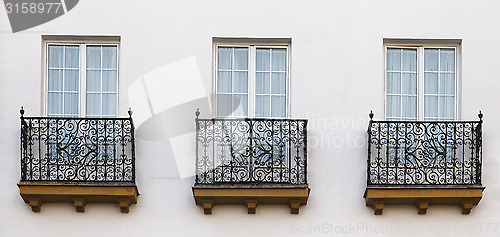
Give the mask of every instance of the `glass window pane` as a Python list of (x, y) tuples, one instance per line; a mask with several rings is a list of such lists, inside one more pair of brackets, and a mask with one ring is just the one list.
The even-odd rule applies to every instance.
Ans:
[(403, 65), (402, 69), (403, 71), (407, 71), (416, 72), (417, 70), (417, 50), (415, 49), (403, 49)]
[(233, 105), (234, 115), (240, 117), (247, 117), (248, 115), (248, 95), (244, 94), (237, 94), (239, 95), (234, 95), (236, 96), (232, 97), (237, 99), (233, 99)]
[(443, 97), (440, 97), (439, 100), (439, 118), (451, 120), (454, 119), (454, 106), (455, 108), (454, 97), (452, 96), (447, 96)]
[(105, 92), (117, 92), (117, 71), (112, 70), (114, 71), (105, 70), (107, 71), (102, 71), (102, 91)]
[(225, 117), (229, 116), (232, 112), (232, 104), (231, 95), (225, 95), (219, 94), (221, 95), (217, 95), (217, 115), (220, 117)]
[(78, 115), (78, 104), (79, 102), (78, 97), (78, 93), (64, 93), (64, 114), (67, 115)]
[(63, 110), (63, 93), (55, 93), (49, 92), (48, 95), (48, 115), (59, 115), (63, 113), (62, 108)]
[(438, 97), (436, 96), (424, 96), (424, 118), (437, 118), (438, 114)]
[(116, 96), (117, 97), (115, 93), (110, 93), (112, 94), (102, 94), (102, 115), (111, 116), (115, 116), (116, 114), (117, 100)]
[(439, 69), (439, 50), (437, 49), (425, 49), (424, 52), (424, 70), (427, 71), (438, 71)]
[(441, 75), (439, 93), (443, 95), (443, 94), (448, 95), (454, 95), (455, 87), (455, 81), (454, 74), (450, 73), (441, 73)]
[(284, 96), (272, 96), (271, 99), (272, 110), (271, 108), (272, 117), (277, 117), (281, 118), (286, 117), (286, 97)]
[(402, 99), (403, 99), (402, 110), (402, 114), (401, 116), (406, 119), (416, 119), (417, 105), (417, 103), (416, 96), (403, 96)]
[(233, 69), (236, 70), (247, 70), (248, 68), (248, 48), (234, 48), (234, 65)]
[(87, 93), (87, 97), (86, 110), (87, 115), (96, 116), (102, 115), (101, 114), (101, 94), (95, 93)]
[(401, 69), (401, 49), (397, 49), (389, 48), (387, 50), (387, 70), (390, 71), (400, 71)]
[(270, 92), (270, 73), (266, 73), (258, 72), (256, 74), (256, 83), (255, 81), (256, 93), (259, 94), (269, 94)]
[(49, 68), (62, 68), (63, 66), (63, 62), (64, 46), (49, 46), (48, 58), (48, 64)]
[(256, 117), (268, 117), (271, 115), (270, 112), (270, 96), (258, 96), (260, 95), (256, 96), (256, 102), (255, 109)]
[(87, 56), (86, 64), (87, 68), (93, 68), (100, 69), (101, 67), (101, 46), (87, 46), (87, 53), (86, 58)]
[(438, 73), (432, 73), (426, 72), (424, 75), (424, 94), (437, 94), (438, 92), (438, 75), (439, 77)]
[(455, 50), (453, 49), (440, 49), (440, 71), (454, 72), (455, 68)]
[(217, 65), (218, 63), (218, 69), (229, 70), (233, 69), (232, 68), (232, 62), (233, 48), (229, 47), (219, 47), (218, 50), (218, 60)]
[(77, 70), (64, 70), (64, 90), (67, 91), (78, 91), (79, 89), (79, 71)]
[(256, 70), (259, 71), (270, 71), (270, 49), (256, 49)]
[(286, 94), (286, 73), (282, 72), (284, 73), (272, 73), (271, 84), (272, 82), (271, 88), (272, 88), (271, 92), (274, 94)]
[(272, 70), (275, 71), (286, 71), (286, 49), (272, 49)]
[(387, 117), (400, 117), (401, 115), (401, 96), (396, 96), (391, 95), (387, 96), (387, 109), (386, 107), (387, 113)]
[(49, 91), (59, 91), (63, 90), (63, 70), (59, 69), (49, 69), (48, 76), (48, 87)]
[(233, 72), (234, 77), (233, 80), (234, 83), (233, 90), (234, 93), (248, 93), (248, 72)]
[(387, 75), (387, 93), (393, 94), (397, 94), (401, 93), (401, 73), (395, 72), (397, 73), (392, 72), (388, 72)]
[(416, 95), (417, 93), (417, 74), (415, 73), (403, 73), (402, 84), (402, 94), (412, 95)]
[(216, 90), (220, 93), (231, 93), (232, 89), (232, 85), (231, 72), (218, 72), (218, 86), (217, 84), (218, 90)]
[(65, 46), (65, 68), (79, 68), (79, 46)]
[(117, 47), (115, 46), (103, 46), (102, 49), (102, 68), (115, 69), (117, 68)]
[(101, 71), (99, 70), (87, 70), (87, 77), (86, 86), (87, 92), (100, 92), (101, 90)]

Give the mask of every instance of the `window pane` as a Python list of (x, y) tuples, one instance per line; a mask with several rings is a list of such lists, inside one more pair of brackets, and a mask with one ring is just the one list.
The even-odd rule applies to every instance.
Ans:
[(390, 71), (400, 71), (401, 69), (401, 49), (394, 49), (391, 48), (387, 49), (387, 70)]
[(443, 119), (447, 119), (451, 120), (454, 119), (454, 109), (455, 105), (454, 101), (454, 97), (450, 96), (445, 96), (447, 97), (441, 97), (439, 100), (439, 117)]
[(387, 113), (387, 117), (400, 117), (401, 115), (401, 96), (394, 96), (391, 95), (387, 96), (387, 109), (386, 107)]
[(87, 104), (86, 109), (87, 115), (96, 116), (101, 115), (101, 94), (95, 93), (87, 93)]
[(218, 92), (221, 93), (231, 93), (232, 89), (232, 85), (231, 72), (218, 72)]
[(63, 110), (63, 93), (53, 93), (49, 92), (48, 95), (48, 114), (49, 116), (54, 115), (59, 115), (63, 114), (62, 108)]
[(282, 72), (284, 73), (272, 73), (272, 77), (271, 80), (272, 84), (271, 86), (272, 90), (271, 90), (273, 94), (286, 94), (286, 73)]
[(270, 112), (270, 96), (261, 96), (257, 95), (256, 98), (256, 103), (255, 107), (256, 111), (256, 117), (268, 117), (271, 115)]
[(259, 71), (270, 71), (270, 49), (256, 49), (256, 70)]
[(49, 62), (48, 64), (49, 68), (62, 68), (63, 66), (63, 64), (64, 46), (49, 46), (49, 52), (48, 54)]
[(424, 93), (427, 94), (437, 94), (438, 92), (438, 73), (427, 73), (426, 71), (424, 78)]
[(270, 92), (270, 73), (266, 73), (258, 72), (256, 74), (256, 84), (255, 82), (256, 92), (258, 94), (269, 94)]
[(424, 118), (437, 118), (438, 114), (437, 112), (438, 110), (438, 96), (424, 96)]
[(407, 71), (416, 72), (417, 70), (417, 50), (415, 49), (403, 49), (403, 65), (402, 69), (403, 71)]
[(220, 117), (226, 117), (230, 115), (232, 111), (232, 106), (231, 95), (226, 95), (221, 94), (217, 95), (217, 115)]
[(115, 46), (103, 46), (102, 49), (102, 68), (116, 69), (117, 67), (117, 47)]
[(402, 94), (412, 95), (416, 95), (417, 93), (417, 74), (415, 73), (403, 73), (402, 84)]
[(248, 68), (248, 48), (234, 48), (234, 65), (233, 69), (236, 70), (247, 70)]
[(286, 97), (284, 96), (272, 96), (271, 98), (272, 105), (272, 110), (271, 108), (272, 117), (285, 117), (286, 115)]
[(397, 94), (401, 93), (401, 73), (397, 73), (389, 72), (387, 74), (387, 93), (393, 94)]
[(454, 84), (455, 81), (454, 74), (450, 73), (441, 73), (440, 85), (440, 89), (439, 93), (443, 95), (454, 95), (455, 88)]
[(49, 69), (48, 82), (48, 87), (49, 91), (59, 91), (63, 90), (63, 70), (57, 69)]
[(87, 56), (86, 65), (87, 63), (87, 68), (91, 68), (100, 69), (101, 67), (101, 46), (87, 46), (87, 53), (86, 58)]
[(218, 50), (218, 60), (217, 65), (218, 63), (218, 69), (232, 70), (230, 69), (232, 69), (231, 64), (232, 64), (232, 60), (233, 48), (227, 47), (219, 47)]
[(102, 113), (103, 115), (114, 116), (116, 115), (116, 109), (117, 105), (116, 100), (117, 98), (116, 94), (112, 93), (113, 94), (103, 94), (102, 97)]
[(417, 103), (416, 96), (403, 96), (402, 98), (403, 100), (402, 113), (401, 117), (408, 119), (416, 119)]
[(424, 70), (427, 71), (438, 71), (439, 69), (439, 50), (437, 49), (425, 49), (424, 52)]
[(242, 95), (239, 94), (234, 96), (238, 99), (234, 100), (233, 101), (233, 105), (234, 115), (240, 117), (247, 117), (248, 115), (248, 95), (244, 94)]
[(65, 46), (65, 68), (79, 68), (79, 46)]
[(275, 71), (286, 71), (286, 49), (272, 49), (272, 70)]
[(78, 115), (78, 104), (79, 102), (78, 97), (78, 93), (64, 93), (64, 114), (67, 115)]
[(64, 70), (64, 90), (67, 91), (78, 91), (79, 89), (79, 71), (77, 70)]
[(234, 81), (233, 92), (236, 93), (248, 93), (248, 72), (235, 72), (233, 73), (234, 77), (233, 79)]
[(455, 50), (453, 49), (440, 49), (440, 71), (454, 72), (455, 68)]
[(87, 83), (86, 81), (87, 92), (100, 92), (101, 90), (101, 71), (99, 70), (87, 70)]
[(103, 71), (102, 74), (102, 91), (105, 92), (117, 92), (117, 72), (113, 70), (114, 71)]

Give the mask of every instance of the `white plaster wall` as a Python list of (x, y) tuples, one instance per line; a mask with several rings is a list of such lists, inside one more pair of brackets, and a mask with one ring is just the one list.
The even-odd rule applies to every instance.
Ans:
[[(100, 1), (86, 0), (80, 2), (73, 10), (55, 20), (25, 31), (12, 34), (5, 9), (0, 7), (0, 155), (0, 236), (261, 236), (465, 236), (500, 236), (500, 186), (498, 182), (500, 145), (499, 74), (500, 2), (491, 0), (471, 1), (467, 0), (417, 1), (400, 0), (318, 1), (189, 1)], [(128, 88), (135, 80), (153, 69), (192, 56), (196, 58), (207, 93), (211, 93), (212, 73), (212, 37), (279, 37), (292, 39), (291, 74), (292, 117), (309, 118), (308, 176), (311, 193), (308, 205), (301, 207), (299, 215), (290, 215), (287, 206), (258, 206), (256, 215), (248, 215), (244, 206), (215, 206), (213, 215), (204, 215), (201, 207), (195, 205), (191, 190), (193, 178), (179, 180), (172, 152), (168, 145), (161, 153), (152, 152), (160, 143), (137, 139), (137, 183), (141, 194), (137, 205), (133, 205), (128, 214), (120, 213), (117, 205), (88, 204), (84, 213), (76, 213), (72, 204), (43, 204), (41, 213), (35, 213), (22, 201), (16, 184), (19, 180), (19, 107), (24, 104), (27, 116), (41, 115), (41, 35), (121, 35), (120, 62), (120, 114), (125, 117), (129, 102), (127, 95)], [(383, 216), (374, 216), (372, 209), (364, 205), (363, 193), (366, 183), (366, 130), (369, 110), (374, 110), (376, 120), (384, 118), (384, 71), (383, 38), (462, 39), (462, 119), (475, 120), (480, 109), (484, 112), (483, 159), (483, 184), (487, 187), (480, 205), (472, 209), (471, 215), (462, 215), (459, 206), (431, 206), (426, 215), (417, 215), (415, 206), (386, 206)], [(180, 120), (194, 120), (193, 112), (178, 115)]]

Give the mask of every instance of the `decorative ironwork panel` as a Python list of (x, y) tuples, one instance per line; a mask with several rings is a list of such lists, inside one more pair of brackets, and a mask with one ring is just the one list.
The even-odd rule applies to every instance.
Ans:
[[(466, 121), (431, 122), (425, 121), (421, 122), (409, 121), (371, 121), (368, 130), (368, 141), (367, 184), (372, 185), (468, 185), (481, 184), (482, 142), (482, 114), (480, 114), (480, 121), (464, 122)], [(370, 114), (371, 119), (374, 114)]]
[(200, 119), (196, 118), (197, 127), (196, 172), (196, 184), (228, 183), (274, 183), (297, 184), (307, 184), (307, 176), (306, 172), (307, 162), (307, 120), (277, 119)]
[(135, 182), (135, 162), (134, 129), (132, 118), (75, 118), (53, 117), (21, 117), (21, 181), (76, 181), (99, 182)]

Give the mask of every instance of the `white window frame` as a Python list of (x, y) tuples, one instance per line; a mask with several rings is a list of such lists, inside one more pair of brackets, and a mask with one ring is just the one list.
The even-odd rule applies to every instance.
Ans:
[[(48, 59), (49, 46), (59, 45), (60, 46), (79, 46), (79, 94), (78, 117), (88, 117), (86, 114), (86, 99), (87, 94), (86, 83), (86, 53), (87, 46), (117, 46), (117, 75), (116, 116), (110, 116), (102, 115), (90, 117), (116, 117), (119, 115), (120, 93), (120, 44), (119, 37), (106, 37), (90, 36), (84, 37), (60, 36), (43, 36), (42, 69), (42, 105), (41, 109), (43, 116), (48, 116), (48, 63), (49, 57)], [(102, 113), (102, 106), (101, 111)]]
[(424, 121), (424, 49), (455, 49), (455, 80), (454, 103), (455, 107), (454, 114), (454, 120), (458, 120), (461, 119), (461, 56), (461, 40), (388, 40), (384, 40), (384, 108), (384, 116), (387, 121), (387, 50), (391, 48), (404, 49), (417, 49), (417, 102), (416, 121)]
[(255, 112), (255, 107), (256, 89), (255, 85), (256, 75), (256, 48), (267, 48), (286, 49), (286, 88), (285, 92), (286, 94), (286, 106), (285, 118), (290, 118), (291, 114), (290, 97), (290, 87), (291, 61), (290, 56), (291, 44), (290, 42), (284, 43), (276, 43), (271, 40), (268, 42), (260, 42), (262, 40), (255, 40), (259, 42), (243, 40), (245, 41), (237, 40), (233, 40), (236, 42), (227, 42), (223, 40), (225, 42), (214, 42), (213, 45), (212, 73), (213, 82), (212, 91), (213, 96), (212, 103), (212, 117), (217, 118), (217, 96), (218, 80), (217, 76), (218, 66), (218, 47), (247, 47), (249, 52), (248, 65), (248, 116), (241, 118), (266, 118), (264, 117), (256, 117)]

